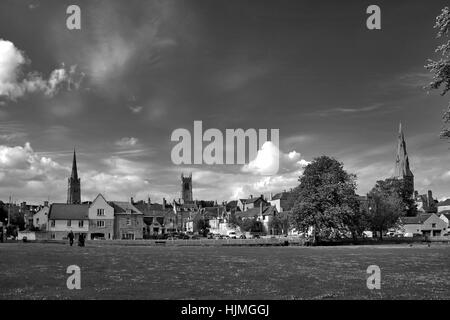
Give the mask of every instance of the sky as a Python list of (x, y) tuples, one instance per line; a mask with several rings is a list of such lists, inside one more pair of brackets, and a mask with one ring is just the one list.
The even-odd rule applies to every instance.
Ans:
[[(92, 200), (100, 192), (109, 200), (148, 199), (160, 203), (163, 197), (169, 200), (180, 198), (180, 175), (192, 173), (194, 199), (223, 201), (288, 190), (296, 186), (305, 166), (317, 156), (328, 155), (342, 161), (346, 170), (357, 175), (358, 194), (366, 194), (377, 181), (393, 176), (399, 122), (402, 123), (416, 188), (421, 193), (431, 190), (437, 199), (450, 198), (450, 152), (448, 142), (439, 139), (443, 112), (450, 98), (422, 88), (432, 79), (424, 67), (439, 43), (432, 25), (447, 1), (376, 1), (381, 10), (381, 30), (368, 30), (366, 9), (371, 3), (363, 1), (236, 0), (92, 1), (46, 1), (2, 0), (0, 6), (0, 199), (39, 204), (48, 199), (52, 202), (65, 202), (73, 152), (75, 147), (83, 201)], [(202, 121), (203, 129), (279, 129), (280, 170), (275, 175), (262, 175), (257, 165), (175, 165), (170, 158), (176, 142), (170, 141), (173, 130), (184, 128), (192, 132), (195, 120)], [(68, 30), (66, 8), (75, 3), (81, 8), (81, 30)], [(272, 149), (268, 148), (257, 155), (264, 160)]]

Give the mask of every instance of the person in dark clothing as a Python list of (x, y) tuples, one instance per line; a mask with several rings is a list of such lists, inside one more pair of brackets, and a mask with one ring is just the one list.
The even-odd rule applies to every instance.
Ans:
[(68, 235), (68, 239), (69, 239), (70, 246), (72, 246), (74, 241), (74, 235), (72, 231), (70, 231)]
[(80, 233), (78, 241), (78, 245), (81, 247), (84, 247), (85, 245), (85, 238), (84, 234)]

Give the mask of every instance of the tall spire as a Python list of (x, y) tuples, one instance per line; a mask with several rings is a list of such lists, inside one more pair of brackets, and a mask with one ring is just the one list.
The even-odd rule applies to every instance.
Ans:
[(71, 177), (68, 180), (67, 204), (77, 204), (81, 203), (81, 195), (80, 180), (78, 177), (77, 167), (76, 160), (76, 153), (74, 148), (73, 158), (72, 169)]
[(76, 159), (76, 152), (74, 147), (73, 160), (72, 169), (71, 178), (75, 180), (78, 180), (77, 168)]
[(409, 163), (409, 159), (406, 148), (406, 144), (403, 131), (401, 122), (400, 121), (399, 128), (398, 139), (397, 150), (396, 161), (395, 172), (395, 176), (399, 178), (403, 178), (406, 176), (413, 176), (413, 175), (410, 169)]

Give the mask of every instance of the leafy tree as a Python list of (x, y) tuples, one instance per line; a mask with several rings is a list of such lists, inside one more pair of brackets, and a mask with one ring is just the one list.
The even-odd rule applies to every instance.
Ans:
[(289, 230), (291, 225), (289, 212), (281, 212), (276, 215), (270, 220), (269, 225), (269, 229), (273, 231), (274, 234), (287, 234)]
[(380, 235), (380, 238), (382, 238), (383, 231), (386, 231), (397, 224), (399, 218), (406, 215), (408, 211), (408, 209), (400, 192), (399, 191), (401, 181), (394, 179), (387, 179), (383, 181), (378, 181), (372, 190), (368, 193), (369, 205), (367, 216), (367, 220), (370, 228), (374, 231), (379, 231)]
[(261, 222), (256, 219), (256, 217), (254, 218), (248, 219), (244, 219), (241, 224), (240, 227), (241, 230), (246, 232), (259, 233), (263, 232), (263, 226)]
[(194, 219), (194, 230), (195, 230), (200, 234), (204, 236), (205, 236), (208, 234), (209, 230), (210, 227), (208, 222), (202, 215), (198, 214)]
[(292, 210), (293, 214), (292, 218), (293, 224), (297, 229), (306, 233), (312, 228), (313, 232), (313, 242), (317, 241), (318, 236), (327, 238), (339, 236), (350, 231), (355, 237), (359, 229), (360, 219), (359, 202), (355, 193), (356, 187), (356, 175), (347, 173), (343, 168), (343, 164), (334, 159), (327, 156), (322, 156), (317, 158), (305, 168), (303, 175), (299, 178), (300, 184), (296, 191), (296, 201)]
[[(449, 7), (445, 7), (442, 11), (440, 15), (436, 17), (436, 22), (434, 28), (438, 30), (437, 34), (437, 38), (445, 38), (444, 42), (436, 48), (435, 52), (441, 55), (440, 56), (439, 60), (428, 59), (428, 64), (424, 67), (433, 73), (433, 79), (427, 88), (437, 90), (442, 88), (441, 95), (445, 95), (450, 89), (450, 42), (449, 38), (450, 20), (450, 12)], [(445, 113), (444, 111), (443, 119), (444, 123), (450, 123), (450, 105)], [(441, 137), (446, 138), (450, 138), (450, 129), (444, 127), (441, 133)]]

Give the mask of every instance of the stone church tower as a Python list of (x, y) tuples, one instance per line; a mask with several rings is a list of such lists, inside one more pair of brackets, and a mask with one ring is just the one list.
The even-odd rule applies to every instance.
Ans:
[(412, 197), (414, 193), (414, 176), (410, 169), (408, 156), (406, 148), (406, 144), (403, 132), (401, 122), (399, 128), (398, 140), (396, 160), (395, 167), (395, 178), (403, 180), (407, 193)]
[(182, 201), (184, 204), (193, 202), (192, 183), (192, 174), (186, 177), (182, 174), (181, 177), (181, 197)]
[(68, 184), (67, 203), (70, 204), (81, 204), (81, 200), (80, 179), (78, 177), (76, 159), (76, 154), (74, 149), (73, 160), (71, 177), (68, 180)]

